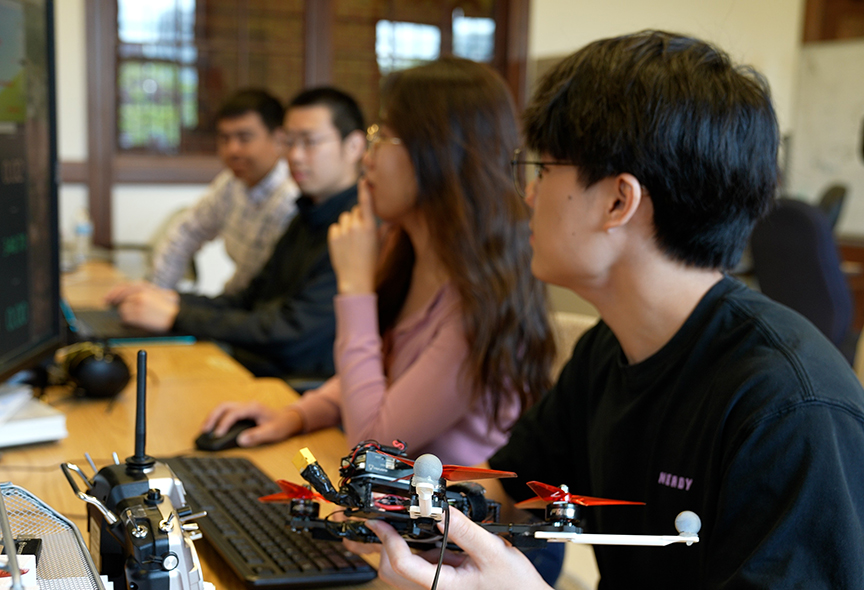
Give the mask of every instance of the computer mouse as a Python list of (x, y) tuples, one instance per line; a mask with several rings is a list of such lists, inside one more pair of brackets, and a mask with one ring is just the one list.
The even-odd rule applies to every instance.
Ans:
[(195, 445), (197, 449), (207, 451), (218, 451), (238, 447), (237, 438), (240, 433), (249, 428), (256, 426), (256, 421), (249, 419), (243, 419), (233, 424), (225, 434), (221, 436), (215, 436), (212, 431), (201, 434), (195, 441)]

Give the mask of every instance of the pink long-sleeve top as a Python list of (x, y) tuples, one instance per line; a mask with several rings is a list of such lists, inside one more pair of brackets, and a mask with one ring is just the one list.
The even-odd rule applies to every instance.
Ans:
[[(432, 452), (445, 464), (473, 465), (485, 461), (507, 440), (507, 434), (498, 428), (489, 426), (490, 405), (488, 392), (472, 403), (472, 379), (463, 366), (469, 351), (463, 326), (460, 299), (456, 288), (448, 283), (443, 286), (424, 308), (405, 318), (385, 334), (383, 341), (378, 332), (376, 295), (338, 295), (335, 299), (337, 334), (335, 345), (336, 375), (316, 390), (308, 392), (291, 407), (301, 414), (306, 432), (342, 424), (349, 446), (370, 438), (389, 445), (394, 439), (405, 441), (410, 458)], [(519, 415), (519, 401), (511, 394), (503, 407), (504, 424), (510, 425)]]

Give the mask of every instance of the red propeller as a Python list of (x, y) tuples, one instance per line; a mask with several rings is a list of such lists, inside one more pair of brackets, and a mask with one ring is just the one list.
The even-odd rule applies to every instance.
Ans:
[(324, 500), (323, 496), (315, 492), (304, 486), (290, 482), (286, 480), (277, 480), (276, 482), (282, 490), (282, 492), (259, 497), (259, 501), (269, 503), (290, 503), (292, 499), (309, 500)]
[(547, 504), (554, 502), (568, 502), (586, 506), (617, 505), (644, 505), (644, 502), (634, 502), (590, 497), (571, 494), (563, 489), (536, 481), (527, 482), (528, 487), (537, 494), (537, 497), (517, 503), (515, 507), (524, 509), (545, 508)]
[[(486, 469), (453, 465), (443, 465), (442, 476), (446, 480), (454, 482), (464, 481), (478, 479), (486, 479), (509, 478), (518, 476), (515, 472)], [(414, 461), (409, 459), (399, 457), (382, 452), (381, 453), (410, 466), (414, 466)]]

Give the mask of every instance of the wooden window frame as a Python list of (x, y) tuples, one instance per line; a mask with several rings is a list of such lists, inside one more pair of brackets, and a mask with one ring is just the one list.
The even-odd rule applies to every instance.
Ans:
[[(115, 184), (208, 184), (222, 167), (216, 156), (189, 155), (171, 156), (121, 154), (116, 152), (116, 47), (117, 6), (115, 1), (85, 0), (87, 38), (88, 156), (87, 162), (63, 162), (60, 167), (62, 182), (87, 184), (88, 190), (88, 203), (94, 225), (94, 244), (108, 248), (112, 247), (112, 189)], [(519, 108), (524, 106), (526, 94), (528, 27), (530, 0), (497, 0), (495, 7), (496, 22), (494, 67), (503, 74)], [(304, 86), (311, 86), (331, 83), (333, 62), (332, 40), (334, 16), (333, 0), (305, 0)]]

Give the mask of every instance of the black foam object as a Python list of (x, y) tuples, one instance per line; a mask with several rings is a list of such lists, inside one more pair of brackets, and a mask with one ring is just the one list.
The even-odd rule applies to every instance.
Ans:
[(124, 360), (102, 344), (90, 343), (83, 343), (68, 354), (63, 364), (64, 369), (70, 381), (77, 386), (77, 392), (86, 397), (103, 398), (114, 397), (128, 384), (131, 375), (128, 366)]

